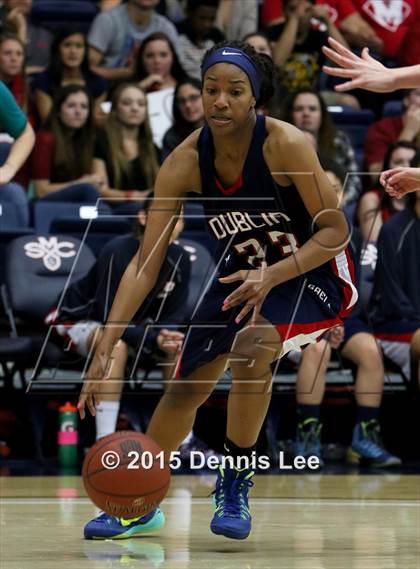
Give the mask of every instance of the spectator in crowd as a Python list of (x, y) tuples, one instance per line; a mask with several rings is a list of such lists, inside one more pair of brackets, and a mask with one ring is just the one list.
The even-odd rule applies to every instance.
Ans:
[(32, 88), (35, 92), (35, 100), (39, 116), (42, 122), (46, 120), (52, 108), (52, 102), (55, 92), (62, 86), (70, 84), (80, 84), (84, 86), (93, 100), (95, 115), (100, 115), (100, 105), (105, 100), (107, 85), (105, 79), (89, 70), (86, 38), (84, 34), (74, 29), (63, 29), (57, 35), (54, 40), (51, 51), (51, 62), (47, 69), (35, 77)]
[(159, 0), (128, 0), (128, 1), (109, 10), (98, 14), (93, 22), (88, 35), (89, 51), (89, 59), (92, 70), (103, 77), (110, 80), (125, 79), (132, 77), (134, 70), (136, 52), (139, 44), (149, 35), (155, 32), (162, 32), (167, 35), (173, 45), (177, 45), (177, 33), (173, 24), (165, 17), (156, 13), (155, 8)]
[(317, 138), (317, 150), (320, 155), (327, 156), (334, 159), (345, 171), (348, 176), (345, 184), (342, 205), (355, 204), (361, 192), (361, 180), (355, 173), (358, 169), (353, 148), (347, 135), (342, 131), (336, 129), (322, 98), (317, 92), (304, 89), (289, 96), (285, 101), (280, 118), (295, 125), (302, 130), (309, 131)]
[(243, 41), (252, 46), (258, 53), (262, 53), (273, 59), (273, 52), (268, 36), (264, 32), (256, 31), (248, 34), (244, 36)]
[(14, 139), (13, 145), (8, 145), (2, 144), (0, 150), (1, 155), (0, 162), (0, 203), (7, 202), (13, 203), (17, 212), (17, 217), (22, 225), (28, 225), (29, 221), (29, 212), (26, 194), (21, 186), (12, 182), (16, 174), (24, 163), (29, 155), (33, 147), (35, 137), (32, 129), (25, 115), (19, 107), (13, 97), (10, 91), (3, 82), (0, 81), (0, 130), (6, 133)]
[(307, 347), (302, 353), (297, 376), (296, 394), (298, 423), (294, 448), (297, 455), (310, 456), (317, 456), (322, 466), (321, 430), (320, 411), (325, 392), (326, 374), (332, 354), (332, 348), (338, 348), (340, 337), (344, 336), (344, 341), (340, 349), (340, 354), (356, 367), (355, 394), (357, 410), (351, 445), (347, 455), (348, 462), (368, 464), (375, 467), (389, 467), (401, 464), (401, 460), (386, 450), (380, 436), (380, 426), (378, 420), (384, 383), (384, 370), (382, 357), (371, 328), (362, 318), (351, 316), (345, 320), (343, 328), (331, 332), (329, 338)]
[[(171, 364), (175, 364), (184, 335), (176, 326), (184, 322), (190, 272), (190, 255), (179, 245), (174, 242), (183, 229), (183, 221), (181, 217), (174, 229), (166, 257), (148, 302), (135, 316), (114, 351), (113, 375), (105, 390), (96, 415), (96, 434), (98, 439), (115, 431), (128, 358), (139, 356), (138, 367), (145, 369), (154, 369), (160, 362), (164, 379), (169, 380), (174, 374)], [(74, 283), (66, 291), (58, 312), (55, 305), (45, 319), (47, 325), (55, 324), (54, 330), (65, 346), (83, 357), (88, 357), (101, 338), (101, 329), (110, 311), (120, 280), (141, 242), (148, 211), (141, 210), (135, 220), (133, 233), (115, 238), (104, 246), (97, 261), (86, 276)], [(152, 200), (150, 197), (145, 204), (147, 210)]]
[[(399, 200), (384, 192), (383, 188), (377, 184), (371, 189), (364, 193), (361, 197), (358, 205), (357, 218), (364, 242), (377, 242), (380, 230), (384, 222), (388, 220), (393, 214), (405, 209), (405, 200)], [(384, 160), (384, 169), (389, 169), (399, 167), (408, 168), (415, 157), (416, 153), (416, 146), (412, 143), (402, 140), (391, 145), (388, 150)]]
[(258, 0), (242, 0), (240, 3), (235, 0), (220, 0), (216, 21), (216, 25), (223, 33), (227, 40), (236, 40), (254, 32), (258, 29)]
[(97, 135), (94, 153), (93, 170), (94, 174), (105, 181), (100, 189), (102, 197), (109, 200), (115, 212), (121, 214), (136, 214), (141, 207), (143, 201), (153, 188), (159, 165), (159, 153), (154, 144), (147, 113), (147, 97), (137, 84), (123, 83), (114, 91), (112, 99), (112, 108), (102, 130)]
[(52, 34), (46, 29), (32, 23), (30, 16), (33, 0), (3, 0), (3, 5), (0, 9), (0, 28), (5, 32), (17, 35), (26, 49), (26, 74), (30, 75), (36, 73), (40, 72), (49, 64), (50, 49), (52, 38)]
[(94, 140), (91, 100), (85, 88), (80, 85), (66, 85), (57, 92), (50, 115), (43, 130), (38, 131), (32, 161), (32, 173), (36, 196), (41, 199), (52, 201), (70, 201), (95, 204), (99, 196), (98, 192), (102, 181), (98, 175), (92, 173), (92, 167)]
[[(329, 18), (328, 14), (322, 7), (316, 6), (308, 0), (284, 0), (284, 5), (285, 22), (267, 26), (267, 33), (273, 44), (273, 59), (281, 74), (280, 78), (282, 94), (292, 93), (300, 89), (318, 89), (321, 70), (324, 59), (322, 47), (326, 42), (328, 34), (345, 44), (344, 39)], [(352, 96), (346, 103), (358, 106)]]
[(369, 127), (366, 138), (365, 145), (365, 159), (366, 167), (372, 174), (372, 179), (376, 181), (380, 172), (383, 168), (383, 160), (389, 146), (394, 142), (403, 140), (414, 143), (419, 150), (420, 148), (420, 88), (408, 91), (403, 99), (403, 112), (401, 116), (385, 117), (374, 123)]
[(196, 129), (202, 126), (204, 122), (204, 114), (201, 93), (201, 83), (195, 79), (191, 78), (183, 81), (178, 84), (175, 90), (173, 106), (173, 115), (174, 121), (172, 126), (166, 133), (163, 139), (162, 158), (166, 158), (180, 143)]
[(185, 74), (180, 64), (174, 48), (172, 44), (166, 35), (160, 32), (156, 32), (147, 37), (143, 42), (138, 53), (136, 69), (133, 80), (138, 81), (141, 89), (146, 93), (158, 90), (170, 88), (174, 89), (177, 83), (185, 78)]
[(219, 0), (187, 0), (186, 15), (186, 19), (177, 25), (179, 35), (178, 46), (178, 51), (182, 65), (188, 76), (201, 79), (200, 67), (205, 53), (210, 48), (216, 43), (224, 39), (223, 33), (215, 27), (218, 5), (219, 7)]
[[(392, 216), (382, 227), (378, 241), (378, 258), (376, 267), (374, 288), (372, 298), (371, 317), (376, 336), (380, 341), (383, 352), (402, 369), (407, 377), (411, 375), (420, 382), (420, 238), (420, 189), (407, 195), (407, 205), (404, 210)], [(414, 168), (420, 168), (420, 161), (417, 155), (412, 164)], [(410, 374), (410, 356), (413, 364)]]
[[(25, 46), (17, 36), (6, 34), (0, 35), (0, 80), (4, 82), (12, 93), (16, 101), (23, 111), (27, 113), (30, 109), (29, 95), (25, 77)], [(33, 125), (34, 120), (32, 116), (30, 116), (30, 121)]]
[(387, 61), (391, 60), (394, 64), (409, 65), (420, 63), (420, 44), (416, 39), (420, 23), (420, 6), (417, 0), (392, 1), (384, 0), (377, 0), (373, 2), (369, 0), (317, 0), (326, 5), (337, 15), (337, 25), (352, 47), (359, 48), (368, 47)]

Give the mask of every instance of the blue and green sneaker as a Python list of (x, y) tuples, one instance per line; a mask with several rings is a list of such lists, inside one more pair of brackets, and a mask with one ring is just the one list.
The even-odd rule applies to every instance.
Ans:
[(255, 473), (250, 469), (246, 469), (238, 470), (234, 468), (225, 468), (219, 467), (219, 471), (214, 494), (214, 499), (216, 508), (211, 523), (210, 528), (213, 533), (234, 539), (243, 539), (247, 538), (251, 530), (251, 516), (248, 503), (248, 489), (253, 486), (252, 478)]
[(118, 518), (105, 513), (102, 514), (88, 522), (84, 529), (84, 535), (85, 539), (125, 539), (137, 535), (153, 532), (161, 528), (165, 522), (165, 518), (163, 512), (158, 508), (144, 516), (131, 519)]
[(386, 468), (386, 467), (399, 466), (401, 463), (401, 459), (387, 451), (384, 446), (380, 434), (380, 427), (378, 422), (375, 418), (374, 420), (360, 422), (355, 425), (353, 433), (352, 443), (347, 455), (347, 460), (351, 463)]

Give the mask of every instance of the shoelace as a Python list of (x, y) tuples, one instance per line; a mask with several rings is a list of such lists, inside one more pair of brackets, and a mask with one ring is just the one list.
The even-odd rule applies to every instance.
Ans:
[[(250, 480), (235, 479), (230, 485), (223, 485), (223, 483), (214, 491), (217, 509), (220, 509), (220, 513), (225, 516), (237, 518), (241, 518), (247, 511), (248, 507), (247, 503), (241, 493), (246, 487), (249, 488), (254, 486), (254, 483)], [(239, 500), (237, 499), (239, 495)]]

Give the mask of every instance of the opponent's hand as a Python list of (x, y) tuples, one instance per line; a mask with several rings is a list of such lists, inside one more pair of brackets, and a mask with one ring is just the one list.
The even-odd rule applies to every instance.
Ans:
[(420, 168), (397, 167), (383, 172), (380, 177), (380, 181), (386, 192), (390, 194), (393, 197), (400, 199), (408, 193), (416, 191), (420, 191)]
[(322, 46), (323, 53), (332, 61), (338, 65), (338, 67), (323, 66), (323, 71), (330, 75), (349, 79), (350, 80), (336, 86), (335, 90), (341, 92), (357, 88), (361, 88), (375, 92), (392, 92), (395, 88), (393, 70), (388, 69), (381, 63), (369, 55), (369, 49), (365, 47), (362, 51), (361, 58), (332, 38), (328, 37), (328, 42), (330, 46)]
[(225, 299), (222, 308), (223, 312), (236, 306), (245, 303), (245, 305), (235, 320), (237, 324), (253, 309), (251, 324), (254, 325), (260, 312), (262, 304), (267, 294), (276, 283), (268, 266), (263, 268), (254, 270), (240, 270), (228, 276), (218, 279), (222, 283), (230, 283), (238, 281), (243, 281), (243, 283)]
[(112, 360), (111, 351), (100, 349), (100, 346), (98, 346), (92, 361), (84, 378), (83, 386), (79, 397), (79, 401), (77, 406), (81, 419), (85, 419), (85, 407), (87, 407), (93, 417), (96, 415), (96, 408), (101, 399), (100, 394), (102, 385), (110, 376), (112, 368)]

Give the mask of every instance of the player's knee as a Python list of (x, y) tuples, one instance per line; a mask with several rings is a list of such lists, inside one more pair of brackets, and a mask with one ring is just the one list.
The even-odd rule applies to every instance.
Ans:
[(178, 379), (169, 383), (167, 390), (164, 396), (168, 404), (178, 407), (197, 408), (208, 399), (212, 391), (212, 387), (206, 385), (200, 382), (196, 382)]
[(383, 362), (381, 353), (379, 348), (374, 341), (361, 346), (358, 356), (359, 360), (358, 364), (368, 371), (374, 371), (383, 370)]
[(274, 330), (263, 327), (256, 327), (254, 328), (249, 328), (238, 334), (233, 346), (229, 360), (230, 366), (249, 368), (255, 367), (257, 363), (260, 365), (268, 365), (279, 357), (281, 350), (281, 343), (280, 338)]
[(318, 365), (322, 362), (328, 363), (331, 355), (331, 348), (329, 344), (324, 339), (314, 344), (311, 344), (304, 349), (302, 353), (302, 361), (315, 365)]

